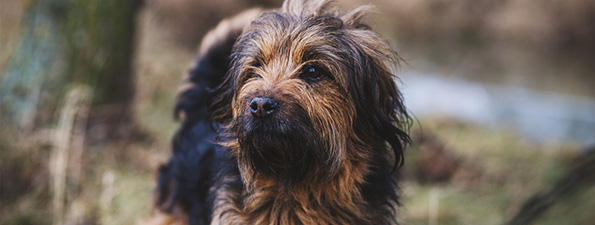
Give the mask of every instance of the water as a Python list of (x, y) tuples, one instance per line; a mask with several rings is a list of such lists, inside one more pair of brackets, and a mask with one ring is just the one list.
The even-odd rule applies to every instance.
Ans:
[[(416, 56), (417, 60), (408, 60), (409, 65), (400, 74), (402, 90), (408, 109), (418, 117), (433, 116), (447, 117), (497, 128), (512, 128), (529, 140), (546, 143), (573, 142), (585, 147), (595, 145), (595, 86), (593, 70), (584, 69), (592, 65), (585, 64), (584, 67), (577, 67), (577, 60), (569, 60), (570, 64), (565, 64), (561, 61), (550, 61), (534, 54), (529, 57), (507, 49), (496, 50), (491, 49), (478, 49), (453, 51), (447, 55), (448, 59), (441, 62), (431, 61), (432, 56), (423, 53)], [(481, 58), (490, 58), (488, 63), (478, 64)], [(510, 52), (516, 54), (511, 57)]]
[(443, 116), (455, 118), (459, 120), (496, 127), (512, 127), (525, 137), (534, 141), (551, 143), (552, 142), (576, 142), (584, 146), (595, 145), (595, 101), (581, 97), (540, 92), (520, 87), (481, 84), (455, 78), (446, 78), (439, 75), (409, 71), (402, 74), (402, 89), (406, 104), (410, 111), (419, 117), (428, 116)]

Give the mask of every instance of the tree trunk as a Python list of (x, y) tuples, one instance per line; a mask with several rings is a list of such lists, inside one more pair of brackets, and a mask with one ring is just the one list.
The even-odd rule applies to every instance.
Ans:
[(93, 105), (118, 105), (120, 118), (130, 119), (130, 105), (133, 93), (133, 84), (131, 66), (134, 28), (136, 13), (140, 5), (140, 0), (104, 0), (98, 1), (76, 0), (31, 0), (26, 3), (28, 8), (24, 14), (21, 41), (15, 53), (11, 57), (7, 67), (0, 81), (0, 124), (26, 131), (30, 131), (57, 122), (54, 118), (61, 100), (70, 87), (79, 84), (90, 86), (93, 91)]

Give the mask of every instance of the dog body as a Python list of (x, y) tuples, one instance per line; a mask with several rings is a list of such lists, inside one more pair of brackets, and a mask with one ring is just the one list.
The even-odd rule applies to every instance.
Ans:
[(402, 163), (404, 146), (410, 139), (400, 128), (409, 121), (388, 65), (397, 61), (398, 57), (386, 42), (360, 21), (370, 7), (360, 7), (346, 14), (332, 7), (329, 0), (289, 0), (276, 12), (249, 11), (237, 17), (224, 21), (203, 40), (196, 64), (190, 72), (175, 109), (184, 122), (173, 140), (174, 153), (168, 164), (160, 168), (157, 205), (159, 212), (152, 223), (177, 224), (396, 224), (394, 209), (397, 203), (396, 184), (391, 174), (394, 166)]

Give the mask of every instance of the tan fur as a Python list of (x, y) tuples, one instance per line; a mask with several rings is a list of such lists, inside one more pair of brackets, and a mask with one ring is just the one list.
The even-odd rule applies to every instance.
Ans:
[[(211, 224), (257, 224), (261, 225), (320, 224), (373, 224), (377, 221), (395, 221), (385, 211), (393, 211), (391, 204), (382, 205), (384, 210), (369, 204), (360, 188), (372, 172), (374, 150), (384, 149), (385, 139), (356, 132), (358, 116), (357, 99), (351, 98), (352, 80), (360, 78), (349, 72), (351, 67), (373, 67), (378, 71), (374, 75), (378, 83), (370, 97), (365, 98), (371, 105), (379, 106), (379, 111), (398, 123), (400, 114), (395, 113), (395, 102), (400, 103), (399, 94), (393, 81), (390, 65), (400, 60), (383, 38), (368, 29), (362, 21), (366, 14), (373, 9), (369, 6), (364, 6), (345, 13), (331, 6), (331, 0), (287, 0), (278, 12), (292, 19), (281, 27), (275, 20), (256, 20), (257, 25), (248, 25), (246, 19), (262, 13), (259, 9), (251, 11), (233, 19), (223, 22), (202, 41), (200, 54), (206, 54), (208, 49), (217, 46), (220, 37), (232, 35), (229, 30), (237, 31), (238, 26), (246, 26), (243, 33), (260, 32), (237, 48), (245, 48), (246, 54), (235, 58), (234, 67), (227, 76), (238, 90), (222, 90), (232, 94), (230, 108), (224, 96), (216, 96), (217, 104), (210, 109), (214, 121), (220, 123), (229, 131), (233, 125), (229, 121), (237, 118), (250, 116), (250, 101), (256, 97), (267, 96), (279, 102), (284, 108), (278, 112), (278, 118), (292, 118), (298, 113), (306, 114), (311, 126), (326, 144), (328, 171), (312, 171), (304, 182), (282, 187), (275, 178), (262, 175), (240, 159), (238, 165), (244, 187), (238, 191), (228, 184), (240, 178), (230, 176), (223, 179), (214, 191), (215, 198)], [(327, 15), (325, 23), (338, 23), (342, 37), (349, 42), (338, 42), (322, 32), (320, 26), (300, 23), (300, 19)], [(332, 78), (309, 83), (300, 76), (305, 65), (323, 65)], [(178, 216), (183, 214), (166, 215), (162, 213), (155, 213), (149, 224), (185, 224), (188, 220)], [(227, 148), (236, 159), (240, 157), (243, 150), (239, 140), (232, 138), (219, 143)], [(345, 65), (343, 58), (351, 54), (361, 54), (369, 57), (352, 65)], [(314, 51), (318, 52), (312, 58), (308, 54)]]
[[(231, 193), (224, 188), (217, 192), (214, 215), (212, 224), (353, 224), (348, 214), (357, 217), (370, 224), (373, 218), (367, 215), (363, 198), (356, 186), (365, 182), (364, 177), (368, 172), (369, 156), (372, 149), (355, 136), (352, 129), (355, 113), (351, 99), (346, 98), (348, 89), (345, 70), (332, 62), (333, 58), (315, 59), (308, 61), (302, 61), (304, 54), (311, 48), (325, 45), (328, 41), (314, 28), (303, 27), (299, 24), (291, 29), (278, 29), (264, 30), (260, 39), (253, 40), (259, 51), (259, 58), (243, 58), (243, 74), (258, 74), (260, 78), (248, 78), (237, 93), (232, 104), (234, 118), (249, 113), (248, 107), (250, 99), (263, 95), (270, 96), (284, 103), (290, 103), (302, 106), (313, 121), (314, 126), (324, 139), (330, 140), (329, 150), (334, 160), (328, 163), (333, 164), (331, 173), (335, 175), (325, 183), (305, 183), (286, 190), (280, 189), (275, 180), (257, 174), (253, 180), (251, 168), (240, 164), (243, 182), (247, 187), (247, 193)], [(300, 0), (285, 1), (280, 12), (296, 15), (315, 15), (328, 11), (341, 16), (345, 26), (356, 27), (370, 7), (366, 6), (341, 15), (338, 9), (329, 9), (330, 1), (321, 0), (304, 3)], [(346, 35), (352, 35), (354, 39), (361, 39), (365, 51), (381, 60), (394, 58), (389, 46), (374, 33), (366, 30), (346, 29)], [(323, 81), (311, 87), (298, 77), (302, 66), (312, 62), (329, 65), (329, 72), (335, 76), (334, 82)], [(237, 142), (232, 141), (224, 144), (237, 156), (242, 150)], [(328, 206), (332, 206), (341, 210), (329, 211)], [(238, 200), (240, 195), (249, 196), (242, 201)], [(262, 65), (261, 69), (251, 65), (255, 63)], [(291, 44), (285, 45), (289, 36)], [(272, 202), (272, 207), (264, 206)]]

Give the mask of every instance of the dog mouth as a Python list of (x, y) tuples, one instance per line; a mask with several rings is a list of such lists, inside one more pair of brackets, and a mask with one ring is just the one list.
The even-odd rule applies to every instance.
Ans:
[(293, 117), (278, 115), (267, 117), (261, 117), (249, 115), (240, 116), (233, 121), (233, 132), (237, 139), (240, 146), (239, 153), (239, 162), (251, 168), (254, 173), (272, 178), (285, 185), (293, 185), (312, 177), (311, 174), (319, 174), (318, 170), (324, 171), (326, 155), (325, 146), (319, 134), (315, 130), (308, 119), (300, 115), (306, 115), (302, 113), (292, 113)]

